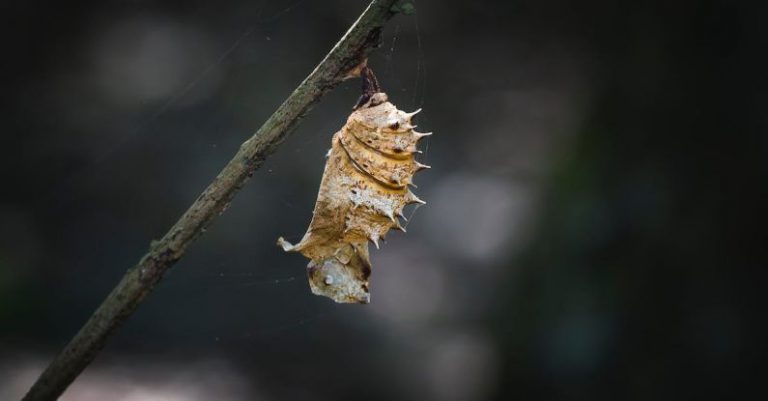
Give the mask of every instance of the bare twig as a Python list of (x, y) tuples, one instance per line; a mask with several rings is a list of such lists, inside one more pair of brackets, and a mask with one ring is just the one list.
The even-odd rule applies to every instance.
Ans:
[(253, 173), (287, 136), (292, 129), (322, 95), (337, 85), (344, 77), (364, 60), (371, 49), (378, 45), (382, 26), (399, 10), (395, 5), (398, 0), (373, 0), (359, 18), (314, 70), (267, 120), (251, 138), (244, 142), (237, 153), (171, 229), (159, 240), (152, 243), (148, 252), (135, 267), (130, 269), (80, 330), (40, 376), (23, 399), (27, 401), (55, 400), (96, 356), (108, 338), (137, 307), (174, 263), (180, 259), (188, 247), (226, 208), (236, 193)]

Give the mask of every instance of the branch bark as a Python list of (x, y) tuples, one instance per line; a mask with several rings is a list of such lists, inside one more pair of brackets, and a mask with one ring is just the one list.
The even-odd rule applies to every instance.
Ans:
[(237, 192), (247, 180), (263, 163), (267, 156), (274, 152), (300, 120), (323, 95), (343, 80), (346, 74), (363, 61), (371, 50), (379, 45), (381, 28), (397, 11), (396, 0), (373, 0), (353, 25), (313, 71), (266, 121), (252, 137), (244, 142), (237, 153), (170, 230), (158, 241), (153, 241), (148, 252), (134, 267), (130, 269), (85, 324), (48, 366), (24, 397), (23, 401), (56, 400), (95, 357), (104, 345), (108, 337), (128, 318), (166, 273), (183, 255), (188, 247), (213, 221), (215, 217), (223, 213)]

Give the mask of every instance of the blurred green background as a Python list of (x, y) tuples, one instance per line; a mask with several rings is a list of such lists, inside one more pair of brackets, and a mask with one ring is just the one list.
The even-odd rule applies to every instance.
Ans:
[[(359, 94), (359, 82), (347, 82), (325, 97), (242, 190), (230, 207), (184, 257), (62, 398), (66, 400), (556, 400), (761, 399), (766, 397), (765, 293), (767, 260), (768, 160), (765, 2), (699, 1), (532, 1), (484, 2), (417, 0), (414, 15), (396, 17), (385, 29), (383, 43), (369, 61), (392, 101), (402, 109), (425, 108), (416, 119), (421, 131), (435, 131), (424, 144), (422, 161), (434, 168), (417, 176), (418, 195), (429, 203), (412, 214), (407, 234), (393, 233), (381, 250), (373, 251), (372, 305), (338, 305), (309, 293), (301, 255), (284, 253), (274, 244), (279, 235), (296, 242), (309, 222), (331, 135), (343, 124)], [(19, 399), (53, 355), (67, 342), (124, 273), (181, 214), (249, 136), (313, 68), (365, 7), (366, 1), (9, 1), (0, 4), (0, 86), (3, 90), (0, 169), (0, 400)]]

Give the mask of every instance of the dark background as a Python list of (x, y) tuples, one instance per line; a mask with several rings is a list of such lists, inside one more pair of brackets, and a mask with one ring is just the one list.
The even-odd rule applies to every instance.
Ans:
[[(370, 61), (390, 99), (402, 109), (425, 108), (416, 120), (422, 131), (433, 131), (422, 160), (434, 168), (417, 176), (418, 194), (429, 203), (413, 214), (406, 234), (394, 233), (380, 251), (373, 251), (372, 305), (338, 305), (309, 293), (301, 255), (284, 253), (274, 244), (279, 235), (296, 242), (308, 224), (331, 135), (342, 125), (359, 94), (359, 82), (347, 82), (326, 96), (245, 187), (226, 212), (177, 265), (63, 397), (67, 400), (426, 400), (547, 399), (578, 400), (737, 399), (766, 397), (766, 318), (768, 163), (765, 2), (701, 1), (530, 1), (493, 2), (418, 0), (415, 15), (396, 17), (386, 28), (383, 44)], [(123, 274), (180, 215), (248, 137), (313, 68), (364, 8), (364, 1), (5, 1), (0, 6), (0, 122), (0, 400), (19, 398), (56, 351), (66, 343)]]

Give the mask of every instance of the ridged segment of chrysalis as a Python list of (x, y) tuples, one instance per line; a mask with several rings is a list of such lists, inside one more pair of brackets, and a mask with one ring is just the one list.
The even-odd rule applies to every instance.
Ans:
[(414, 173), (429, 167), (415, 161), (417, 141), (430, 134), (415, 132), (411, 120), (418, 111), (409, 113), (399, 110), (387, 100), (386, 94), (380, 92), (374, 94), (368, 102), (353, 112), (342, 129), (333, 136), (332, 145), (325, 168), (312, 220), (306, 233), (300, 242), (293, 246), (281, 238), (277, 241), (285, 251), (298, 251), (311, 260), (306, 268), (312, 293), (329, 297), (340, 303), (369, 303), (368, 280), (371, 270), (367, 243), (372, 242), (377, 246), (391, 228), (405, 231), (400, 222), (405, 205), (423, 202), (410, 191)]

